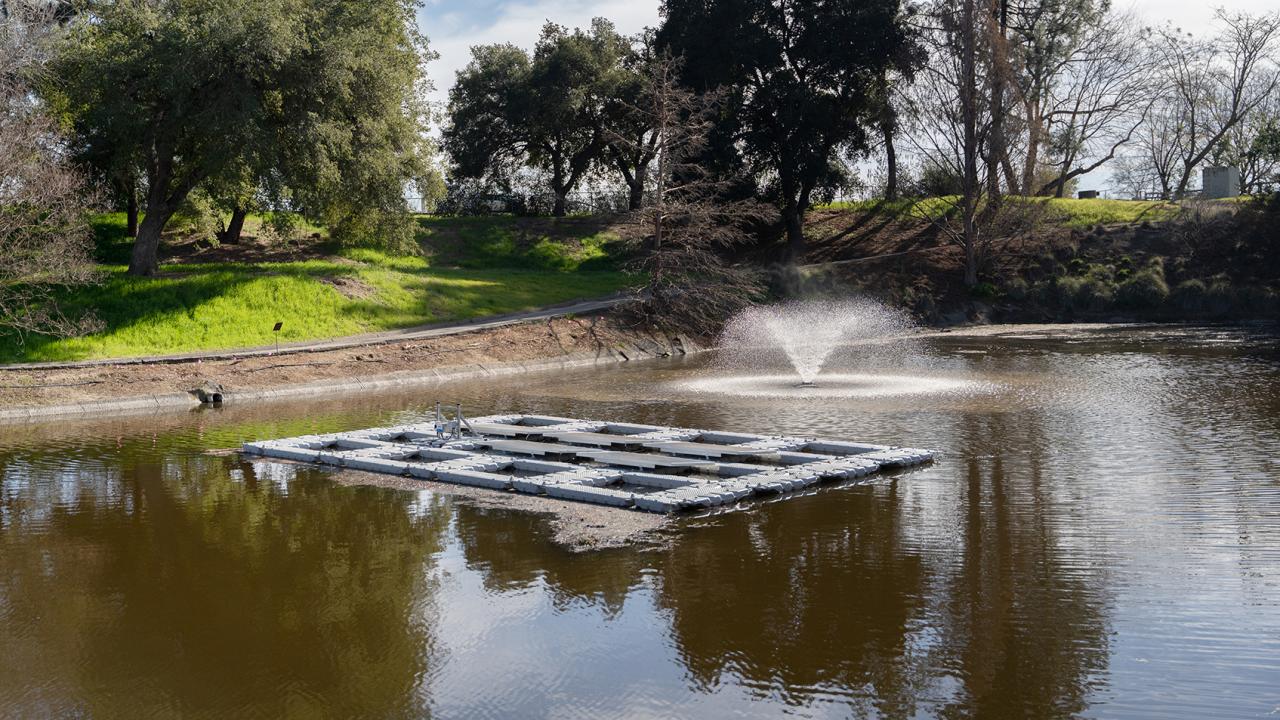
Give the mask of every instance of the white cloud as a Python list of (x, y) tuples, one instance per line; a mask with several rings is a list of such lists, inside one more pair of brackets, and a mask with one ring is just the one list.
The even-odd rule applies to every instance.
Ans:
[[(1214, 28), (1215, 9), (1222, 6), (1229, 12), (1242, 12), (1257, 14), (1275, 11), (1277, 7), (1275, 0), (1232, 0), (1228, 2), (1205, 2), (1201, 0), (1134, 0), (1131, 6), (1139, 17), (1152, 24), (1160, 24), (1170, 22), (1184, 30), (1199, 34), (1211, 32)], [(1115, 7), (1125, 7), (1124, 2), (1116, 2)]]

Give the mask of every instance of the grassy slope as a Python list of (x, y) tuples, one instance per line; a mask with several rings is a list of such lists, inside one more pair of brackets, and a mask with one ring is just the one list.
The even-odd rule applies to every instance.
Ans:
[(811, 261), (857, 260), (847, 265), (834, 264), (814, 272), (814, 281), (868, 293), (906, 308), (930, 322), (953, 322), (981, 304), (999, 320), (1063, 321), (1084, 319), (1213, 320), (1280, 317), (1280, 262), (1273, 250), (1280, 204), (1230, 199), (1180, 206), (1172, 203), (1094, 199), (1013, 200), (1047, 204), (1037, 231), (998, 244), (975, 289), (961, 285), (962, 253), (925, 219), (930, 211), (946, 211), (954, 205), (946, 197), (918, 201), (841, 203), (812, 213), (807, 229)]
[[(1126, 224), (1147, 221), (1155, 222), (1170, 219), (1177, 211), (1177, 206), (1168, 202), (1101, 199), (1036, 198), (1008, 198), (1015, 201), (1046, 204), (1050, 222), (1073, 229), (1084, 229), (1099, 225)], [(838, 202), (823, 206), (823, 209), (860, 211), (901, 219), (928, 219), (953, 210), (959, 198), (946, 197), (915, 200), (908, 199), (892, 201), (874, 200)]]
[(267, 345), (273, 341), (272, 325), (282, 321), (281, 342), (324, 338), (526, 310), (570, 300), (609, 294), (626, 286), (630, 278), (611, 267), (604, 248), (609, 234), (597, 229), (579, 238), (580, 227), (549, 233), (529, 244), (510, 218), (424, 220), (424, 239), (430, 248), (434, 235), (460, 236), (463, 240), (427, 257), (395, 257), (369, 250), (335, 250), (333, 255), (291, 262), (233, 262), (165, 264), (158, 278), (138, 279), (123, 273), (127, 249), (121, 216), (108, 214), (96, 224), (105, 279), (101, 284), (69, 291), (62, 300), (63, 310), (73, 315), (92, 310), (107, 326), (101, 334), (63, 340), (30, 335), (21, 344), (15, 336), (0, 336), (0, 362), (104, 358)]
[(424, 243), (430, 250), (432, 259), (438, 263), (467, 268), (478, 269), (505, 267), (569, 271), (587, 271), (613, 268), (609, 245), (617, 239), (611, 231), (608, 221), (600, 218), (576, 217), (559, 219), (543, 218), (475, 217), (424, 217), (419, 218)]

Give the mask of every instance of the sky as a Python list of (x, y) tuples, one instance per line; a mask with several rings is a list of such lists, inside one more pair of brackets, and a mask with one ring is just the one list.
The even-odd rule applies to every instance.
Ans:
[(440, 57), (428, 66), (428, 73), (436, 88), (433, 100), (445, 101), (457, 71), (469, 62), (471, 46), (509, 42), (525, 48), (533, 48), (544, 23), (549, 20), (567, 27), (588, 27), (593, 17), (605, 17), (614, 22), (620, 32), (630, 35), (658, 23), (658, 0), (446, 0), (427, 0), (418, 13), (419, 27), (429, 38), (432, 48)]
[[(439, 0), (427, 0), (418, 13), (419, 27), (428, 37), (439, 58), (427, 67), (435, 88), (432, 99), (443, 104), (457, 72), (469, 62), (471, 46), (508, 42), (530, 49), (538, 38), (542, 25), (549, 20), (568, 27), (587, 27), (593, 17), (604, 17), (613, 21), (621, 33), (630, 34), (658, 23), (660, 0)], [(1197, 0), (1114, 0), (1115, 8), (1130, 8), (1143, 20), (1152, 24), (1170, 22), (1183, 29), (1198, 33), (1211, 31), (1215, 7), (1221, 6), (1230, 11), (1258, 13), (1276, 10), (1276, 0), (1232, 0), (1216, 3)], [(1094, 173), (1095, 177), (1082, 179), (1080, 189), (1101, 189), (1106, 179), (1105, 175)]]

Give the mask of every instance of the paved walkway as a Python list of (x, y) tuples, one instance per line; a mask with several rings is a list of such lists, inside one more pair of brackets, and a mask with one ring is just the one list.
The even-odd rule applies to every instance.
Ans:
[(321, 341), (309, 341), (284, 344), (250, 348), (163, 355), (66, 362), (43, 362), (0, 365), (0, 370), (34, 370), (159, 363), (177, 363), (201, 360), (218, 360), (282, 354), (318, 352), (383, 344), (463, 333), (570, 315), (586, 314), (607, 310), (632, 299), (632, 295), (624, 294), (597, 299), (577, 301), (523, 312), (477, 318), (461, 321), (422, 325), (404, 329), (350, 336)]

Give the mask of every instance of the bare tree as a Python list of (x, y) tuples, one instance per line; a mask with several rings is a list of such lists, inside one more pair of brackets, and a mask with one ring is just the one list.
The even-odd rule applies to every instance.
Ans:
[(711, 331), (731, 313), (760, 297), (763, 287), (756, 272), (728, 263), (725, 256), (732, 248), (749, 243), (748, 225), (772, 219), (769, 209), (753, 201), (730, 201), (724, 196), (729, 181), (711, 174), (699, 161), (706, 144), (718, 98), (713, 94), (697, 95), (678, 84), (681, 60), (664, 53), (647, 64), (637, 102), (629, 109), (651, 128), (651, 137), (634, 137), (615, 132), (608, 140), (626, 152), (653, 146), (652, 200), (629, 216), (630, 234), (640, 245), (638, 268), (648, 276), (644, 305), (648, 317), (660, 323), (677, 324), (695, 331)]
[(1184, 137), (1188, 127), (1183, 114), (1184, 106), (1175, 99), (1163, 95), (1157, 98), (1137, 132), (1134, 140), (1113, 172), (1112, 185), (1122, 192), (1136, 198), (1150, 198), (1171, 199), (1180, 173), (1180, 152), (1185, 143)]
[[(957, 178), (960, 192), (955, 200), (942, 200), (953, 205), (950, 212), (931, 214), (927, 219), (934, 222), (947, 237), (961, 248), (964, 254), (964, 283), (969, 286), (977, 285), (979, 271), (986, 261), (989, 249), (989, 238), (984, 232), (979, 214), (987, 197), (980, 172), (984, 167), (984, 145), (991, 136), (991, 104), (982, 89), (990, 87), (986, 75), (990, 68), (988, 39), (993, 35), (986, 29), (993, 17), (977, 0), (962, 0), (955, 4), (943, 1), (932, 3), (921, 16), (921, 33), (929, 47), (931, 58), (918, 75), (910, 91), (910, 131), (907, 136), (916, 154), (926, 166), (924, 171)], [(999, 161), (995, 153), (986, 153), (987, 163)]]
[(1168, 93), (1176, 102), (1172, 109), (1179, 123), (1178, 174), (1171, 193), (1177, 200), (1185, 195), (1194, 173), (1219, 145), (1231, 130), (1264, 103), (1280, 86), (1280, 70), (1277, 66), (1277, 45), (1280, 41), (1280, 12), (1263, 15), (1231, 14), (1221, 9), (1216, 13), (1223, 30), (1213, 41), (1200, 41), (1168, 27), (1159, 32), (1156, 45), (1159, 64), (1168, 74)]
[(1011, 44), (1008, 37), (1010, 4), (1009, 0), (988, 0), (990, 19), (985, 23), (987, 44), (990, 49), (990, 70), (987, 74), (988, 92), (991, 122), (986, 155), (986, 191), (991, 202), (998, 203), (1002, 194), (999, 170), (1003, 167), (1010, 167), (1010, 136), (1014, 131), (1012, 124), (1016, 118), (1005, 109), (1010, 88), (1014, 86), (1014, 71), (1010, 55)]
[(19, 339), (27, 332), (68, 335), (91, 331), (98, 325), (90, 318), (68, 319), (53, 302), (57, 289), (91, 281), (95, 273), (91, 257), (92, 237), (86, 212), (93, 201), (84, 177), (72, 167), (65, 156), (65, 147), (52, 122), (43, 112), (32, 90), (45, 64), (48, 38), (55, 27), (52, 4), (33, 0), (6, 0), (0, 35), (0, 260), (0, 325), (19, 331)]
[[(1241, 191), (1246, 194), (1259, 193), (1280, 171), (1280, 159), (1265, 151), (1262, 146), (1266, 137), (1280, 131), (1280, 89), (1267, 95), (1265, 100), (1230, 129), (1209, 157), (1212, 164), (1236, 167), (1239, 171)], [(1259, 82), (1265, 82), (1266, 78), (1260, 78)]]
[(1143, 33), (1133, 15), (1107, 14), (1103, 21), (1086, 28), (1064, 64), (1061, 75), (1050, 91), (1050, 101), (1044, 113), (1044, 133), (1047, 138), (1051, 155), (1045, 162), (1049, 177), (1032, 192), (1037, 195), (1055, 195), (1062, 198), (1069, 181), (1099, 168), (1116, 157), (1121, 150), (1138, 136), (1158, 95), (1158, 85), (1151, 80), (1152, 64)]
[(961, 175), (962, 193), (962, 231), (958, 238), (965, 255), (964, 284), (971, 287), (976, 285), (987, 242), (980, 236), (977, 221), (978, 204), (981, 192), (978, 175), (979, 138), (978, 131), (980, 98), (978, 94), (977, 71), (979, 56), (977, 23), (979, 22), (975, 0), (962, 0), (960, 26), (950, 31), (956, 36), (960, 57), (960, 77), (959, 94), (962, 131)]
[[(1038, 179), (1051, 139), (1049, 124), (1060, 86), (1074, 61), (1080, 57), (1083, 40), (1093, 30), (1102, 25), (1107, 5), (1099, 0), (1026, 0), (1014, 4), (1007, 20), (1006, 48), (992, 55), (999, 73), (1009, 75), (1008, 85), (1016, 97), (1023, 136), (1016, 141), (1011, 135), (1006, 141), (1010, 147), (1001, 161), (1006, 163), (1005, 174), (1011, 190), (1024, 194), (1034, 194), (1040, 185)], [(1015, 171), (1011, 163), (1015, 144), (1021, 149), (1021, 168)]]

